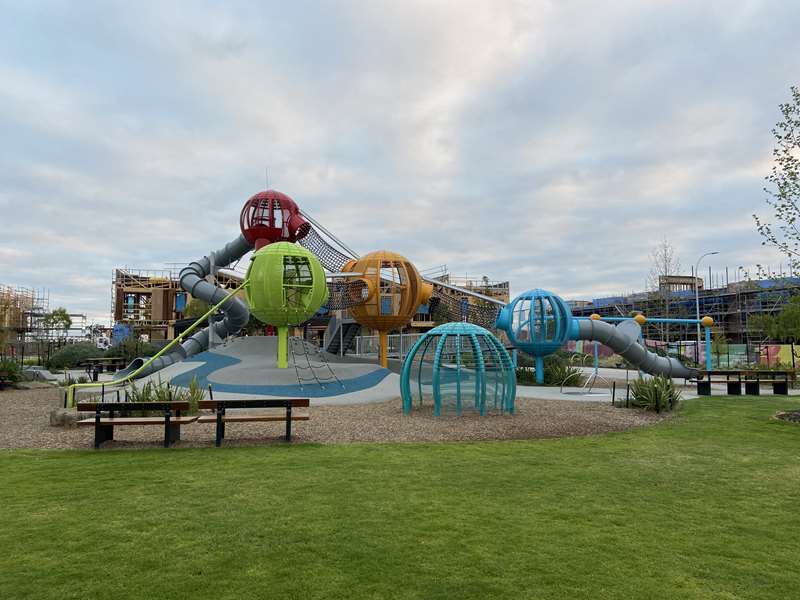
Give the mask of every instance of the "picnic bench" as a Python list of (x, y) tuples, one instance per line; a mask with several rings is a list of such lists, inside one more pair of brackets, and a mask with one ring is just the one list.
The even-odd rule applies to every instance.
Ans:
[[(309, 408), (309, 398), (274, 399), (254, 398), (250, 399), (214, 400), (212, 395), (211, 399), (199, 401), (199, 408), (203, 410), (212, 410), (214, 414), (199, 416), (197, 423), (216, 423), (216, 435), (215, 444), (218, 448), (225, 436), (225, 429), (226, 423), (252, 422), (268, 422), (285, 421), (286, 425), (285, 436), (285, 441), (291, 441), (292, 421), (309, 421), (309, 415), (307, 411), (299, 413), (293, 410), (297, 408)], [(272, 409), (268, 412), (250, 413), (227, 413), (228, 409)]]
[[(189, 410), (191, 404), (187, 401), (173, 401), (168, 402), (81, 402), (77, 404), (77, 412), (94, 412), (94, 417), (79, 420), (76, 424), (84, 426), (95, 426), (95, 436), (94, 447), (99, 448), (106, 441), (114, 439), (114, 427), (136, 425), (157, 426), (164, 425), (164, 447), (169, 447), (174, 442), (180, 440), (180, 425), (188, 424), (197, 420), (198, 416), (182, 416), (181, 413)], [(132, 411), (154, 411), (162, 412), (164, 416), (129, 416)]]
[(772, 384), (773, 394), (778, 395), (788, 395), (789, 386), (796, 381), (796, 374), (793, 370), (773, 371), (739, 369), (737, 370), (722, 370), (700, 371), (696, 381), (698, 395), (705, 396), (711, 396), (711, 383), (726, 383), (728, 395), (742, 395), (742, 384), (747, 395), (760, 395), (760, 384)]

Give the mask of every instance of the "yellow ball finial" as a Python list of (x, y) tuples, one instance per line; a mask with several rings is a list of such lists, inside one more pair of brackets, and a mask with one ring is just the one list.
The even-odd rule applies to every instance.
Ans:
[(643, 314), (639, 313), (633, 317), (633, 320), (639, 324), (641, 326), (642, 326), (647, 322), (647, 318)]
[(595, 313), (594, 313), (590, 315), (590, 319), (593, 320), (601, 320), (601, 316), (599, 314)]
[(709, 316), (704, 316), (701, 320), (701, 324), (705, 327), (709, 327), (713, 326), (714, 322), (713, 318)]

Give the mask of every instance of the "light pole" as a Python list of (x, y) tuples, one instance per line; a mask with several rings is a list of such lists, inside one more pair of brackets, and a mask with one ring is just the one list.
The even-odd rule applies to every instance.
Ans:
[(707, 256), (719, 254), (718, 250), (717, 251), (708, 252), (700, 256), (696, 263), (694, 277), (695, 275), (695, 292), (696, 308), (697, 330), (698, 347), (702, 343), (701, 336), (700, 313), (699, 306), (699, 287), (698, 283), (700, 262)]

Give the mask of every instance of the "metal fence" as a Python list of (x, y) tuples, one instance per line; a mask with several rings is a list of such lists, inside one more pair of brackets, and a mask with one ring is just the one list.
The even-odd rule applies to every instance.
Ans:
[[(411, 333), (409, 334), (393, 334), (388, 336), (388, 353), (389, 357), (403, 359), (418, 339), (424, 335), (424, 333)], [(379, 336), (375, 335), (368, 336), (356, 336), (347, 354), (358, 356), (377, 356), (379, 349)]]

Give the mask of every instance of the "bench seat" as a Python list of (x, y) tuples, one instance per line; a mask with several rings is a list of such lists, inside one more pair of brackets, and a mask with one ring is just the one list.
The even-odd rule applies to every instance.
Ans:
[[(286, 416), (285, 411), (280, 411), (280, 414), (275, 413), (253, 414), (224, 414), (221, 419), (225, 422), (247, 422), (251, 421), (256, 422), (282, 422), (286, 420)], [(197, 420), (198, 423), (216, 423), (217, 419), (217, 415), (202, 415)], [(297, 414), (293, 412), (291, 418), (294, 421), (306, 421), (310, 419), (310, 414)]]
[[(198, 416), (191, 416), (181, 415), (190, 409), (190, 403), (186, 401), (146, 402), (133, 403), (125, 402), (81, 402), (77, 403), (77, 412), (82, 413), (94, 413), (92, 417), (79, 420), (77, 424), (85, 426), (94, 426), (95, 432), (94, 448), (100, 448), (104, 442), (114, 439), (114, 426), (139, 426), (158, 425), (164, 427), (164, 447), (169, 447), (174, 442), (180, 440), (181, 434), (181, 425), (188, 424), (196, 421)], [(115, 413), (122, 415), (131, 411), (145, 411), (162, 412), (163, 416), (116, 416)]]
[[(209, 385), (209, 400), (200, 400), (198, 404), (201, 410), (212, 410), (213, 414), (201, 416), (197, 421), (201, 423), (216, 423), (215, 445), (219, 448), (225, 436), (226, 423), (259, 422), (275, 422), (284, 421), (286, 425), (285, 441), (291, 441), (291, 426), (294, 421), (307, 421), (311, 418), (307, 411), (310, 405), (309, 399), (291, 398), (284, 399), (262, 398), (253, 398), (222, 400), (214, 400), (212, 391)], [(258, 413), (244, 412), (228, 412), (233, 409), (241, 409), (246, 410), (259, 409)], [(306, 409), (302, 412), (294, 412), (296, 408)]]
[[(102, 417), (98, 420), (100, 425), (162, 425), (166, 422), (164, 417)], [(171, 417), (170, 423), (174, 425), (188, 424), (193, 422), (199, 418), (196, 416), (184, 416), (180, 417)], [(98, 422), (94, 417), (93, 417), (78, 421), (77, 425), (93, 426)]]

